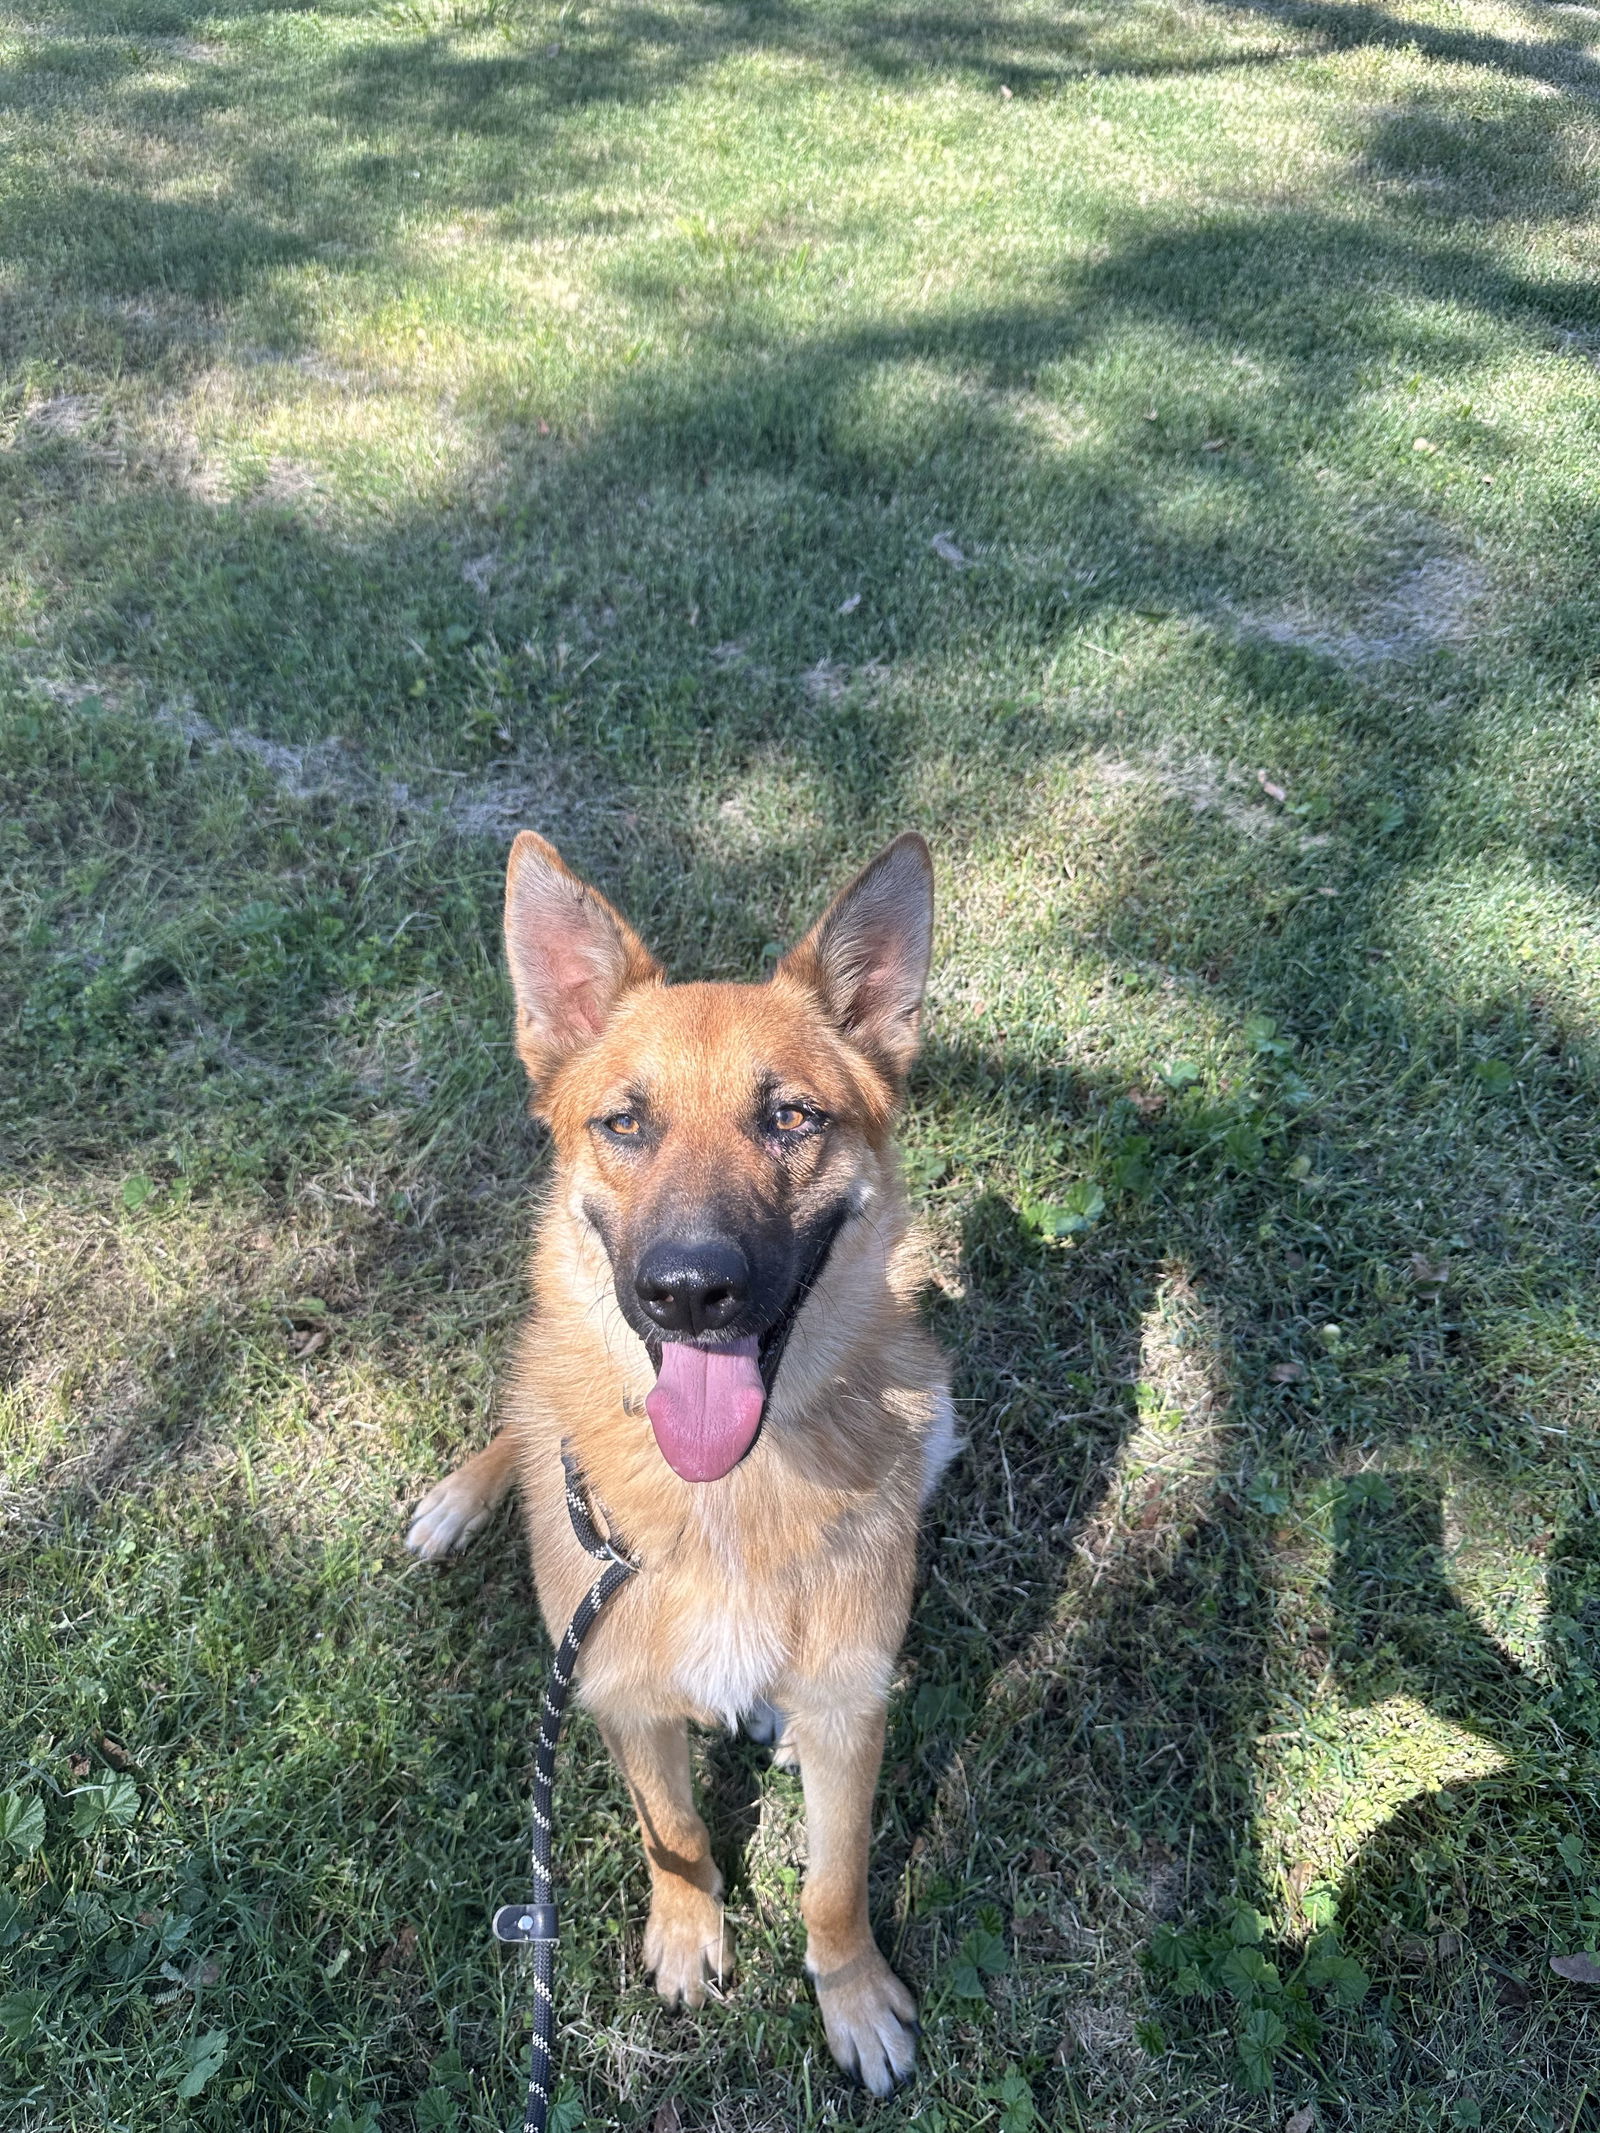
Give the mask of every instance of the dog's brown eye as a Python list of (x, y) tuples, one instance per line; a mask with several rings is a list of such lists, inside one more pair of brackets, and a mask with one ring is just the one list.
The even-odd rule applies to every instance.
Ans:
[(621, 1112), (604, 1119), (603, 1124), (608, 1132), (620, 1138), (636, 1137), (641, 1129), (636, 1115), (626, 1112)]
[(772, 1114), (772, 1123), (779, 1132), (790, 1133), (798, 1131), (808, 1123), (808, 1115), (801, 1107), (794, 1105), (779, 1105)]

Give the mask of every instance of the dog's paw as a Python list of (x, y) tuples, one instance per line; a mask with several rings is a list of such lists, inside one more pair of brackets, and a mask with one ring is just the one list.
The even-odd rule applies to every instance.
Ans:
[(669, 2005), (701, 2006), (705, 1999), (708, 1979), (719, 1988), (731, 1971), (731, 1949), (722, 1903), (718, 1895), (682, 1885), (670, 1891), (657, 1889), (644, 1935), (643, 1960), (645, 1971), (653, 1976), (656, 1990)]
[(879, 2098), (888, 2097), (914, 2070), (918, 2030), (915, 1999), (875, 1947), (830, 1970), (811, 1966), (829, 2047), (839, 2067)]
[(404, 1542), (408, 1551), (425, 1561), (436, 1561), (463, 1550), (489, 1519), (495, 1507), (464, 1472), (456, 1472), (439, 1482), (418, 1504)]

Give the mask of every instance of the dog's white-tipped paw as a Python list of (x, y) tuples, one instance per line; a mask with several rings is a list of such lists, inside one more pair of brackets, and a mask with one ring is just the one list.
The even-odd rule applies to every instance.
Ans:
[(829, 1971), (812, 1969), (830, 2051), (843, 2072), (859, 2080), (875, 2097), (886, 2098), (911, 2075), (915, 2064), (918, 2030), (915, 1999), (875, 1948)]
[(669, 2006), (699, 2007), (705, 2001), (708, 1979), (719, 1988), (731, 1972), (731, 1946), (720, 1896), (685, 1887), (668, 1896), (658, 1889), (647, 1923), (643, 1948), (643, 1967), (653, 1978), (656, 1990)]
[(423, 1561), (438, 1561), (463, 1550), (488, 1521), (494, 1508), (474, 1485), (459, 1474), (451, 1474), (435, 1486), (418, 1504), (404, 1542), (408, 1551)]

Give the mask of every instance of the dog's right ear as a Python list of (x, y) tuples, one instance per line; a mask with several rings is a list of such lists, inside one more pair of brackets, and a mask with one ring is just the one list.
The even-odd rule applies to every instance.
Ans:
[(570, 871), (552, 845), (534, 833), (523, 830), (514, 841), (508, 863), (504, 922), (506, 947), (517, 1007), (516, 1044), (536, 1088), (563, 1056), (590, 1044), (600, 1033), (620, 995), (637, 985), (662, 981), (664, 973), (625, 920), (604, 897)]

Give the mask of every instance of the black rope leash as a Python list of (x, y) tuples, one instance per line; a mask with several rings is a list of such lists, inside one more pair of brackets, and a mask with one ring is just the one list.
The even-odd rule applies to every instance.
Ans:
[(557, 1745), (569, 1687), (583, 1641), (613, 1595), (640, 1567), (610, 1539), (601, 1536), (593, 1523), (574, 1456), (564, 1444), (562, 1451), (567, 1506), (575, 1537), (588, 1556), (606, 1565), (578, 1606), (555, 1653), (542, 1702), (532, 1788), (531, 1901), (499, 1907), (491, 1926), (499, 1941), (531, 1946), (534, 2011), (523, 2133), (547, 2133), (554, 2039), (553, 1970), (558, 1931), (553, 1872), (553, 1791)]

